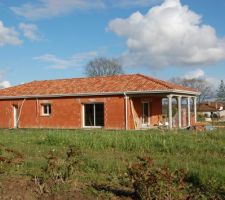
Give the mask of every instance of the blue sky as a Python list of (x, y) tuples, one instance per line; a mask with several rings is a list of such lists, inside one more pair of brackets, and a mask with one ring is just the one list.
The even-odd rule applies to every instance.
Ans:
[(158, 77), (166, 80), (176, 76), (183, 77), (203, 77), (216, 85), (220, 79), (225, 79), (225, 28), (224, 24), (225, 14), (225, 0), (219, 0), (198, 0), (127, 0), (10, 0), (0, 0), (0, 87), (18, 84), (35, 80), (76, 77), (84, 76), (84, 66), (92, 59), (98, 56), (104, 56), (120, 59), (124, 67), (126, 73), (141, 73)]

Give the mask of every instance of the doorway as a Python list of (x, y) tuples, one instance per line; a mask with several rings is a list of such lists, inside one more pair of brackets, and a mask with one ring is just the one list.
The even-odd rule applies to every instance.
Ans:
[(18, 113), (19, 115), (18, 110), (18, 106), (17, 105), (13, 105), (13, 128), (18, 128)]
[(149, 102), (142, 102), (142, 127), (149, 127), (150, 125), (150, 109)]

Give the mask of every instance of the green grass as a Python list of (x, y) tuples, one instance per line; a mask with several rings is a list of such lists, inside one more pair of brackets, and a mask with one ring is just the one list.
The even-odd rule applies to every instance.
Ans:
[(225, 122), (223, 121), (214, 121), (210, 123), (214, 125), (217, 126), (225, 126)]
[(83, 157), (78, 170), (73, 178), (86, 183), (94, 182), (101, 183), (108, 183), (118, 185), (119, 181), (118, 176), (124, 174), (129, 163), (135, 162), (138, 156), (151, 156), (155, 161), (156, 166), (167, 166), (173, 170), (182, 168), (188, 171), (189, 179), (196, 184), (202, 185), (206, 187), (210, 190), (225, 190), (225, 131), (222, 129), (212, 132), (204, 133), (197, 133), (185, 130), (170, 132), (168, 131), (162, 132), (158, 130), (138, 131), (116, 131), (94, 130), (87, 131), (83, 130), (0, 130), (0, 144), (18, 151), (24, 155), (25, 162), (21, 165), (10, 166), (6, 171), (6, 174), (13, 175), (22, 175), (26, 176), (33, 175), (39, 175), (42, 173), (41, 168), (46, 165), (46, 161), (45, 157), (51, 149), (57, 155), (63, 157), (69, 145), (74, 145), (79, 146), (83, 154)]

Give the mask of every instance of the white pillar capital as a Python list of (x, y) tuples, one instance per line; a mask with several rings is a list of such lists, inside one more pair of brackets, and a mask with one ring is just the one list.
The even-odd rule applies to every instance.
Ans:
[(168, 100), (169, 99), (172, 99), (173, 95), (171, 94), (167, 95)]

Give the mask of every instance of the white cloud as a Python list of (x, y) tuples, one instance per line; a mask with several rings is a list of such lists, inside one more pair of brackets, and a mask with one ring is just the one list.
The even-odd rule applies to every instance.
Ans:
[(0, 89), (3, 88), (7, 88), (11, 86), (10, 82), (8, 81), (1, 81), (0, 84)]
[(35, 24), (20, 23), (19, 25), (19, 29), (22, 31), (24, 36), (28, 39), (32, 41), (37, 41), (41, 40), (42, 37), (41, 36), (39, 33), (38, 28)]
[(203, 24), (201, 20), (201, 16), (191, 10), (186, 6), (182, 6), (179, 0), (165, 0), (163, 4), (151, 8), (146, 15), (143, 15), (139, 12), (133, 13), (129, 18), (125, 19), (118, 18), (111, 21), (108, 26), (108, 30), (112, 31), (118, 35), (125, 38), (128, 49), (121, 58), (126, 66), (138, 66), (136, 65), (148, 66), (154, 68), (158, 68), (170, 65), (178, 65), (182, 66), (189, 65), (195, 65), (210, 64), (225, 59), (225, 39), (217, 37), (215, 29), (208, 25)]
[(194, 79), (203, 78), (205, 76), (205, 72), (201, 69), (197, 69), (186, 73), (183, 77), (186, 79)]
[(2, 21), (0, 21), (0, 46), (3, 46), (8, 44), (9, 45), (21, 45), (22, 43), (22, 42), (19, 38), (19, 33), (14, 30), (14, 28), (11, 28), (5, 27)]
[(6, 70), (2, 70), (1, 68), (0, 73), (0, 89), (10, 87), (11, 85), (12, 84), (8, 81), (4, 80), (7, 73), (7, 71)]
[(39, 0), (35, 3), (31, 1), (30, 2), (17, 7), (11, 7), (12, 11), (19, 16), (21, 16), (31, 20), (35, 20), (54, 17), (71, 12), (75, 10), (81, 10), (101, 8), (118, 7), (122, 8), (133, 7), (143, 7), (150, 6), (157, 3), (162, 2), (162, 0)]
[(87, 9), (99, 7), (103, 7), (104, 5), (101, 0), (39, 0), (35, 3), (28, 3), (18, 7), (11, 7), (12, 11), (19, 16), (25, 17), (25, 18), (34, 20), (46, 18), (49, 18), (65, 14), (74, 10), (79, 9)]
[(204, 70), (200, 69), (195, 69), (197, 70), (193, 70), (188, 72), (182, 76), (182, 78), (189, 79), (203, 79), (207, 81), (209, 83), (215, 88), (219, 85), (220, 80), (219, 79), (209, 75), (207, 73), (206, 74)]
[(74, 55), (67, 59), (63, 59), (56, 56), (52, 54), (47, 54), (33, 58), (36, 60), (40, 60), (39, 61), (50, 63), (49, 68), (56, 69), (65, 69), (77, 67), (80, 67), (86, 64), (86, 62), (93, 58), (97, 56), (97, 52), (93, 51), (90, 52), (80, 53)]
[(161, 0), (105, 0), (106, 6), (111, 7), (119, 7), (123, 8), (130, 7), (143, 7), (152, 6), (152, 5), (163, 1)]

